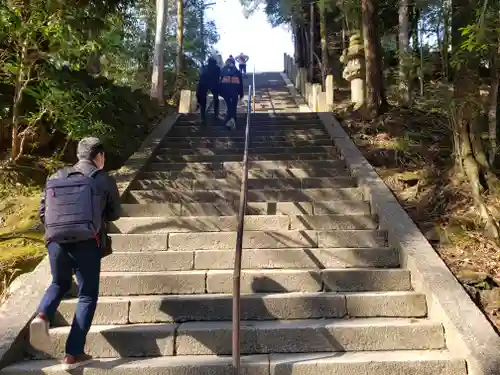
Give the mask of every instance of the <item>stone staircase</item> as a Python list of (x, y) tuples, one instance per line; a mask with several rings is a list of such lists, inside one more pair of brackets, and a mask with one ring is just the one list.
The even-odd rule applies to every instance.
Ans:
[[(363, 191), (350, 176), (333, 143), (315, 114), (275, 114), (257, 113), (252, 120), (250, 152), (248, 204), (243, 245), (241, 331), (242, 375), (304, 375), (323, 374), (406, 375), (466, 375), (465, 360), (454, 358), (446, 349), (445, 332), (440, 322), (428, 320), (425, 296), (413, 291), (409, 271), (399, 268), (399, 253), (386, 245), (385, 233), (379, 230)], [(124, 215), (113, 227), (114, 254), (103, 260), (99, 303), (87, 343), (88, 353), (99, 359), (78, 374), (231, 375), (231, 306), (232, 276), (244, 142), (244, 120), (234, 132), (221, 127), (195, 125), (193, 116), (185, 115), (179, 119), (130, 191), (128, 203), (123, 205)], [(76, 299), (63, 301), (51, 335), (53, 342), (49, 352), (53, 358), (62, 358)], [(56, 361), (33, 358), (4, 369), (0, 374), (63, 374)]]

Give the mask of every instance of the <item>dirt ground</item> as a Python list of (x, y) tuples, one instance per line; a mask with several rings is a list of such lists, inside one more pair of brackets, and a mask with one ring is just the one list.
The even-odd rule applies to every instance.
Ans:
[[(500, 327), (500, 257), (497, 244), (485, 236), (473, 204), (469, 188), (458, 168), (454, 165), (452, 151), (452, 138), (448, 118), (442, 112), (423, 109), (405, 109), (394, 107), (387, 113), (373, 121), (364, 121), (359, 113), (351, 111), (345, 106), (339, 106), (336, 111), (343, 126), (368, 160), (391, 189), (441, 257), (462, 284), (476, 304), (481, 308), (498, 332)], [(500, 192), (496, 189), (486, 196), (488, 205), (497, 216), (500, 211)]]

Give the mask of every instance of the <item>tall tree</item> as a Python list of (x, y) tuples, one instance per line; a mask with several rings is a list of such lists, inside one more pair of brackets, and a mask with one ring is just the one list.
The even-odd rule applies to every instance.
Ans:
[(320, 29), (321, 51), (321, 64), (322, 82), (324, 85), (326, 75), (330, 74), (330, 64), (328, 50), (327, 32), (326, 17), (327, 9), (323, 4), (319, 4), (320, 21)]
[(401, 104), (406, 105), (410, 105), (412, 98), (412, 92), (410, 75), (411, 63), (411, 57), (409, 49), (409, 0), (400, 0), (399, 3), (399, 88)]
[(184, 36), (184, 0), (177, 0), (177, 40), (176, 63), (176, 84), (177, 88), (181, 88), (183, 79), (182, 75), (183, 73), (183, 58)]
[(482, 194), (488, 187), (487, 183), (490, 166), (484, 150), (480, 134), (479, 120), (483, 107), (480, 101), (479, 81), (479, 71), (480, 55), (472, 48), (466, 48), (467, 42), (467, 37), (463, 31), (467, 27), (476, 23), (475, 17), (477, 2), (473, 0), (452, 0), (452, 50), (456, 68), (453, 76), (454, 90), (453, 98), (454, 102), (454, 112), (453, 120), (455, 139), (454, 145), (457, 165), (463, 170), (470, 184), (474, 201), (490, 235), (496, 238), (500, 235), (498, 225), (484, 201)]
[(166, 25), (167, 3), (168, 0), (156, 0), (156, 27), (155, 38), (154, 53), (152, 74), (151, 81), (151, 97), (157, 100), (160, 105), (164, 105), (164, 60), (165, 38)]
[(368, 115), (372, 117), (378, 116), (386, 103), (385, 93), (382, 78), (383, 76), (380, 38), (378, 30), (378, 0), (362, 0), (362, 24), (364, 45), (365, 57), (366, 79), (366, 104)]

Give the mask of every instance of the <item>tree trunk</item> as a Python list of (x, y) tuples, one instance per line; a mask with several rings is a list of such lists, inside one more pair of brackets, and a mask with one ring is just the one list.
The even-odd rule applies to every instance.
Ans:
[(500, 75), (500, 38), (497, 42), (497, 45), (492, 48), (491, 67), (491, 79), (490, 96), (488, 112), (489, 134), (490, 147), (489, 154), (489, 161), (490, 165), (494, 165), (496, 157), (497, 147), (497, 130), (498, 120), (497, 116), (499, 108), (499, 97)]
[(206, 59), (206, 55), (205, 34), (204, 16), (205, 12), (205, 7), (203, 2), (201, 2), (200, 5), (200, 37), (201, 57), (201, 62), (202, 66), (204, 64)]
[(336, 86), (340, 86), (343, 80), (342, 73), (342, 66), (340, 62), (340, 56), (342, 55), (343, 45), (342, 36), (343, 38), (342, 27), (344, 23), (342, 18), (338, 20), (340, 13), (338, 9), (334, 9), (336, 10), (327, 12), (326, 17), (326, 32), (328, 55), (328, 69), (326, 75), (331, 74), (333, 75)]
[(184, 5), (183, 0), (177, 0), (177, 40), (176, 63), (176, 73), (177, 89), (181, 89), (183, 78), (182, 79), (183, 72), (183, 60), (184, 54), (183, 56), (184, 36)]
[(385, 101), (382, 80), (381, 48), (378, 30), (378, 0), (362, 0), (362, 15), (363, 35), (365, 56), (366, 80), (366, 106), (368, 117), (377, 117), (381, 112), (381, 108)]
[(314, 79), (314, 52), (315, 48), (314, 47), (315, 35), (314, 31), (315, 25), (315, 17), (314, 2), (310, 2), (310, 22), (309, 29), (310, 27), (309, 33), (310, 31), (309, 40), (309, 80), (311, 83)]
[(470, 184), (474, 201), (482, 219), (485, 223), (487, 232), (491, 237), (496, 238), (500, 236), (498, 225), (489, 211), (482, 196), (483, 192), (487, 186), (489, 167), (481, 141), (478, 119), (481, 112), (481, 106), (478, 102), (479, 94), (479, 60), (475, 51), (470, 51), (461, 48), (463, 40), (461, 28), (475, 23), (475, 10), (476, 4), (475, 0), (453, 0), (452, 7), (452, 43), (454, 55), (460, 52), (460, 62), (454, 74), (454, 99), (455, 103), (454, 124), (454, 131), (458, 136), (455, 152), (457, 164), (461, 165)]
[(409, 0), (400, 0), (399, 5), (399, 87), (401, 104), (405, 106), (411, 104), (412, 97), (411, 82), (410, 78), (411, 56), (409, 52)]
[(443, 35), (441, 51), (442, 59), (442, 64), (443, 76), (446, 81), (450, 80), (449, 79), (449, 54), (448, 50), (450, 42), (449, 31), (449, 12), (448, 1), (444, 0), (442, 6)]
[(328, 51), (327, 35), (326, 16), (326, 11), (325, 6), (320, 4), (320, 28), (321, 50), (321, 60), (322, 84), (325, 85), (325, 78), (331, 71), (330, 67)]
[(12, 112), (11, 146), (11, 161), (15, 162), (19, 157), (21, 149), (21, 141), (19, 134), (21, 123), (21, 111), (24, 92), (31, 78), (31, 71), (33, 63), (29, 63), (26, 61), (27, 55), (27, 42), (24, 42), (20, 58), (20, 68), (16, 78)]
[(156, 0), (156, 23), (155, 42), (152, 77), (151, 92), (150, 97), (157, 100), (160, 106), (164, 106), (164, 60), (165, 38), (166, 22), (167, 4), (167, 0)]

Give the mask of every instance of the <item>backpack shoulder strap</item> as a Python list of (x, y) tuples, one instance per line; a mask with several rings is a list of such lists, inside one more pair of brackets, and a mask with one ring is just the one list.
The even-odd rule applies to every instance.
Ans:
[(67, 178), (73, 175), (78, 174), (82, 174), (81, 172), (77, 170), (73, 167), (66, 167), (58, 170), (56, 173), (57, 178)]
[(97, 168), (91, 172), (88, 176), (92, 178), (93, 178), (102, 170), (98, 168)]

